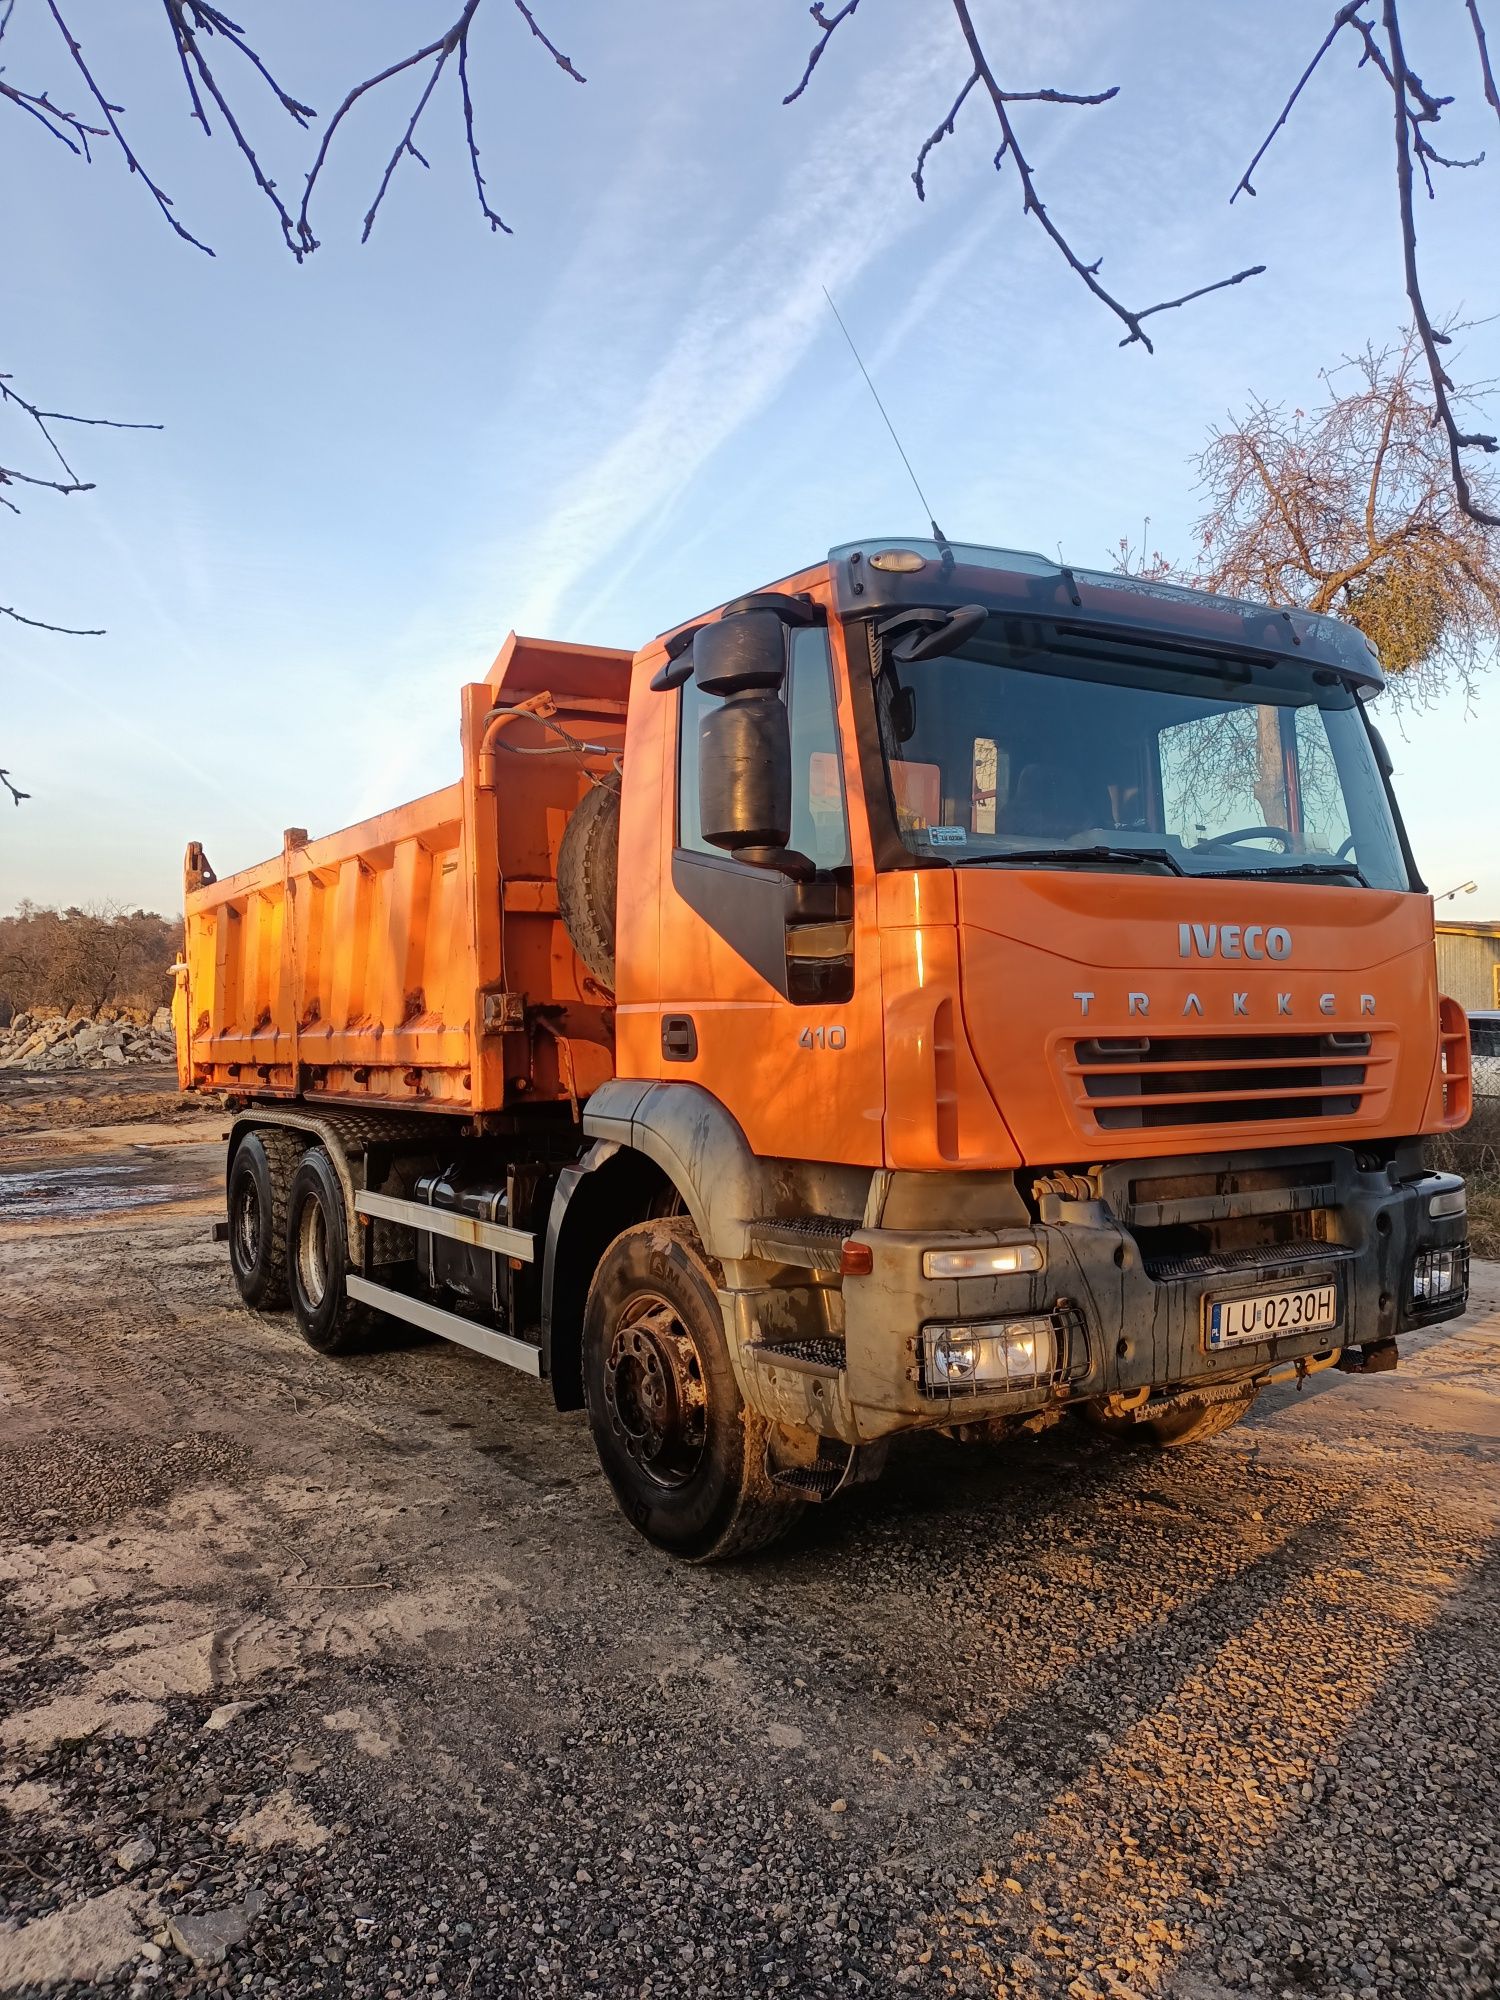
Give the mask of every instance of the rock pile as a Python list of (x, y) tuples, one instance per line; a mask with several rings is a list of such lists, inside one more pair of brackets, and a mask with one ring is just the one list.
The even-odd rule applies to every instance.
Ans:
[(43, 1070), (107, 1069), (142, 1063), (166, 1063), (176, 1060), (170, 1011), (162, 1006), (147, 1020), (108, 1012), (99, 1016), (19, 1014), (8, 1028), (0, 1028), (0, 1069)]

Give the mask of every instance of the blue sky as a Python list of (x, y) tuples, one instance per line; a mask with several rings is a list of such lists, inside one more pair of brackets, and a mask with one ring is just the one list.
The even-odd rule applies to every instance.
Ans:
[[(0, 758), (34, 797), (17, 813), (0, 800), (0, 903), (112, 899), (176, 908), (184, 843), (201, 838), (221, 874), (273, 852), (286, 825), (325, 831), (456, 776), (457, 687), (486, 668), (508, 629), (635, 647), (659, 629), (859, 535), (920, 529), (917, 502), (821, 297), (826, 283), (857, 336), (948, 535), (1104, 562), (1122, 533), (1184, 555), (1195, 510), (1190, 461), (1211, 425), (1253, 392), (1297, 403), (1316, 397), (1318, 368), (1402, 323), (1387, 97), (1337, 54), (1257, 177), (1258, 201), (1226, 199), (1323, 28), (1326, 10), (1280, 0), (992, 0), (977, 7), (1016, 87), (1123, 88), (1102, 110), (1022, 107), (1028, 150), (1053, 213), (1121, 296), (1141, 304), (1265, 261), (1267, 277), (1156, 320), (1157, 355), (1117, 347), (1117, 329), (1020, 214), (1014, 177), (990, 171), (995, 136), (975, 100), (930, 162), (925, 206), (909, 181), (915, 153), (967, 73), (948, 0), (864, 0), (798, 105), (781, 107), (813, 37), (802, 0), (540, 0), (539, 15), (590, 80), (582, 89), (555, 70), (513, 11), (491, 0), (474, 32), (478, 119), (491, 195), (516, 235), (490, 236), (472, 200), (450, 77), (422, 127), (430, 173), (406, 161), (365, 247), (359, 223), (412, 96), (403, 82), (362, 107), (323, 191), (320, 252), (299, 269), (237, 160), (192, 128), (154, 10), (74, 0), (73, 22), (143, 154), (215, 258), (179, 243), (113, 154), (85, 170), (14, 113), (0, 120), (0, 173), (9, 192), (0, 240), (11, 300), (0, 363), (28, 394), (66, 409), (161, 422), (161, 433), (78, 432), (70, 439), (93, 494), (33, 498), (0, 528), (0, 603), (109, 633), (88, 641), (0, 626)], [(1493, 838), (1498, 686), (1467, 715), (1459, 698), (1387, 726), (1414, 848), (1434, 890), (1477, 876), (1482, 889), (1444, 913), (1500, 917), (1500, 847)], [(453, 2), (243, 0), (239, 15), (282, 80), (328, 115), (346, 87), (451, 19)], [(1430, 298), (1443, 310), (1489, 311), (1500, 169), (1450, 179), (1421, 224)], [(1422, 7), (1415, 66), (1471, 105), (1448, 136), (1454, 152), (1500, 144), (1483, 126), (1461, 5)], [(72, 101), (41, 0), (17, 0), (6, 75)], [(290, 191), (307, 148), (265, 111), (254, 131)], [(1467, 375), (1500, 376), (1500, 329), (1468, 335)]]

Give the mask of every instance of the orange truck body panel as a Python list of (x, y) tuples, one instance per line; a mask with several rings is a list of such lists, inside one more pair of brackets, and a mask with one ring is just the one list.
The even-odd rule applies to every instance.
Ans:
[[(557, 907), (557, 851), (567, 819), (589, 782), (608, 775), (623, 745), (630, 654), (510, 636), (486, 679), (461, 690), (461, 781), (316, 841), (294, 829), (275, 858), (219, 881), (190, 847), (185, 904), (185, 966), (177, 997), (180, 1080), (186, 1087), (489, 1115), (525, 1102), (576, 1102), (613, 1071), (610, 996), (591, 981), (564, 934)], [(543, 696), (561, 724), (607, 754), (582, 757), (511, 754), (549, 748), (557, 737), (526, 716), (485, 719)], [(506, 996), (525, 993), (529, 1019)]]

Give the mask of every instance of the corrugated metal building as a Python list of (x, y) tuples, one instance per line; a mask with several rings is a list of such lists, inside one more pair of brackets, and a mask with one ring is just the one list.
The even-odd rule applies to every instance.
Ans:
[(1439, 990), (1457, 1001), (1468, 1012), (1500, 1010), (1500, 921), (1463, 924), (1438, 921), (1435, 927)]

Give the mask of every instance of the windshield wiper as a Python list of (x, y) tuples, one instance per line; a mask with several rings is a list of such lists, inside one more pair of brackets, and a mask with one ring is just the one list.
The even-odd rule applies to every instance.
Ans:
[(1065, 847), (994, 851), (952, 857), (955, 865), (972, 865), (997, 862), (1012, 863), (1054, 863), (1087, 862), (1104, 860), (1164, 866), (1171, 873), (1183, 876), (1186, 872), (1176, 858), (1166, 849), (1126, 847), (1099, 844), (1081, 847)]
[(1291, 876), (1351, 876), (1363, 887), (1371, 886), (1354, 861), (1334, 861), (1326, 862), (1304, 861), (1281, 866), (1273, 865), (1259, 868), (1205, 871), (1217, 875), (1229, 875), (1237, 879), (1248, 878), (1279, 878)]

